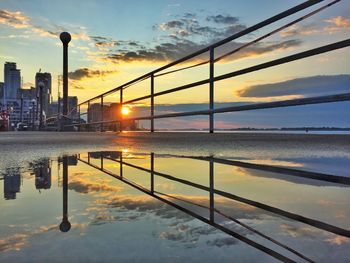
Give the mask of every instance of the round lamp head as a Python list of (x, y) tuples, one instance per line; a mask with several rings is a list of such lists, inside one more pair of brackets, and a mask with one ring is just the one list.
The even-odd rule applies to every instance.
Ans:
[(65, 44), (68, 45), (68, 44), (71, 40), (71, 35), (67, 32), (62, 32), (60, 35), (60, 39), (64, 45)]
[(71, 226), (70, 222), (67, 220), (65, 221), (64, 219), (59, 226), (61, 232), (68, 232), (70, 230)]

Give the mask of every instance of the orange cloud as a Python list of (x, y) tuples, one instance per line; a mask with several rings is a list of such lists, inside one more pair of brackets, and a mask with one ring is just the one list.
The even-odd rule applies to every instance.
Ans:
[(29, 22), (29, 18), (18, 11), (19, 12), (12, 12), (8, 10), (1, 9), (0, 12), (0, 23), (3, 24), (16, 28), (26, 28), (30, 27)]
[(326, 22), (330, 23), (339, 28), (341, 28), (350, 29), (350, 19), (347, 18), (342, 16), (338, 16), (336, 17), (335, 17), (325, 20)]

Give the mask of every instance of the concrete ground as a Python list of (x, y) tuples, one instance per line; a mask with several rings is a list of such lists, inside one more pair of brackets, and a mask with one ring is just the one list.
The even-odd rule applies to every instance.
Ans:
[(92, 151), (115, 150), (126, 150), (140, 152), (149, 152), (194, 155), (211, 155), (250, 158), (270, 158), (298, 156), (318, 156), (333, 155), (350, 157), (350, 135), (328, 135), (294, 134), (240, 133), (217, 133), (211, 134), (207, 133), (179, 132), (150, 133), (142, 132), (126, 132), (121, 133), (107, 132), (103, 133), (99, 132), (1, 132), (0, 137), (0, 167), (7, 166), (41, 157), (54, 157), (59, 155)]

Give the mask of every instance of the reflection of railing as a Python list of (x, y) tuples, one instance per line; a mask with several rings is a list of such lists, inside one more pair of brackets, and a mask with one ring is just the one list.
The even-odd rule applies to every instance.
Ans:
[[(67, 126), (100, 125), (102, 131), (105, 124), (118, 123), (121, 130), (123, 121), (150, 120), (151, 124), (151, 131), (154, 131), (154, 119), (202, 115), (209, 116), (209, 131), (214, 133), (214, 114), (221, 113), (273, 108), (324, 103), (343, 101), (350, 101), (350, 93), (280, 101), (229, 107), (214, 109), (214, 86), (215, 82), (235, 77), (302, 59), (324, 53), (350, 46), (350, 39), (345, 40), (305, 51), (281, 58), (218, 76), (214, 76), (214, 63), (243, 49), (283, 30), (339, 2), (341, 0), (335, 0), (274, 30), (225, 54), (215, 54), (215, 49), (234, 40), (251, 33), (314, 5), (324, 1), (325, 0), (309, 0), (239, 32), (229, 37), (162, 67), (126, 83), (118, 87), (90, 99), (78, 105), (77, 111), (80, 115), (85, 114), (89, 114), (91, 102), (99, 99), (100, 111), (100, 116), (99, 120), (89, 120), (84, 124), (67, 125)], [(205, 84), (209, 84), (209, 109), (205, 110), (154, 115), (154, 98), (168, 94), (200, 86)], [(103, 116), (104, 98), (116, 92), (120, 92), (119, 105), (135, 103), (143, 100), (150, 99), (150, 115), (146, 116), (131, 118), (124, 118), (115, 116), (116, 119), (106, 121)], [(209, 64), (209, 78), (159, 92), (155, 92), (155, 78), (168, 74), (199, 66)], [(143, 81), (150, 78), (150, 94), (126, 101), (123, 100), (123, 91), (131, 86)], [(194, 65), (178, 68), (174, 70), (164, 71), (206, 53), (209, 52), (209, 59)], [(81, 108), (87, 105), (87, 113), (81, 113)]]
[[(309, 179), (333, 182), (333, 180), (325, 180), (325, 176), (332, 177), (332, 175), (322, 174), (322, 177), (316, 178), (314, 173), (310, 172), (311, 176), (305, 176), (309, 172), (264, 165), (255, 165), (250, 163), (238, 162), (216, 158), (208, 157), (176, 157), (179, 158), (192, 158), (209, 162), (209, 187), (163, 173), (158, 172), (154, 170), (154, 164), (155, 154), (150, 153), (150, 169), (138, 166), (124, 161), (122, 152), (115, 152), (118, 157), (111, 156), (109, 152), (99, 152), (101, 153), (88, 154), (87, 162), (79, 157), (80, 161), (89, 165), (130, 185), (145, 193), (174, 207), (202, 221), (211, 225), (236, 238), (283, 261), (290, 261), (290, 259), (268, 248), (234, 232), (215, 222), (215, 213), (233, 221), (264, 238), (282, 247), (308, 261), (312, 261), (298, 252), (279, 242), (231, 217), (224, 214), (215, 208), (214, 199), (214, 194), (255, 207), (259, 208), (286, 218), (310, 225), (319, 229), (327, 231), (341, 236), (350, 237), (350, 231), (339, 227), (287, 211), (245, 198), (226, 192), (214, 188), (214, 163), (217, 163), (259, 170), (269, 171), (275, 173), (293, 170), (290, 175), (295, 176), (297, 172), (301, 172), (302, 176)], [(178, 200), (178, 197), (162, 193), (155, 190), (154, 183), (154, 176), (157, 176), (205, 191), (209, 193), (209, 207), (203, 207), (209, 210), (209, 219), (177, 204), (168, 199)], [(127, 179), (123, 175), (123, 166), (131, 167), (145, 172), (150, 173), (150, 189), (146, 188), (134, 182)], [(120, 165), (119, 175), (109, 170), (104, 168), (104, 160), (107, 160), (119, 163)], [(349, 185), (349, 181), (343, 177), (339, 177), (337, 183)], [(92, 164), (91, 158), (100, 159), (100, 165)], [(191, 201), (181, 199), (181, 201), (189, 203)], [(270, 166), (270, 171), (265, 168)], [(201, 205), (193, 204), (202, 207)]]

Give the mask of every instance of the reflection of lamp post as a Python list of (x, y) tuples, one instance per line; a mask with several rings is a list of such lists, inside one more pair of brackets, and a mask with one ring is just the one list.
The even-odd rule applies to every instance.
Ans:
[(61, 232), (67, 232), (70, 230), (71, 226), (71, 225), (68, 219), (68, 158), (69, 157), (65, 156), (63, 158), (63, 182), (62, 180), (63, 186), (63, 214), (62, 221), (59, 226)]

